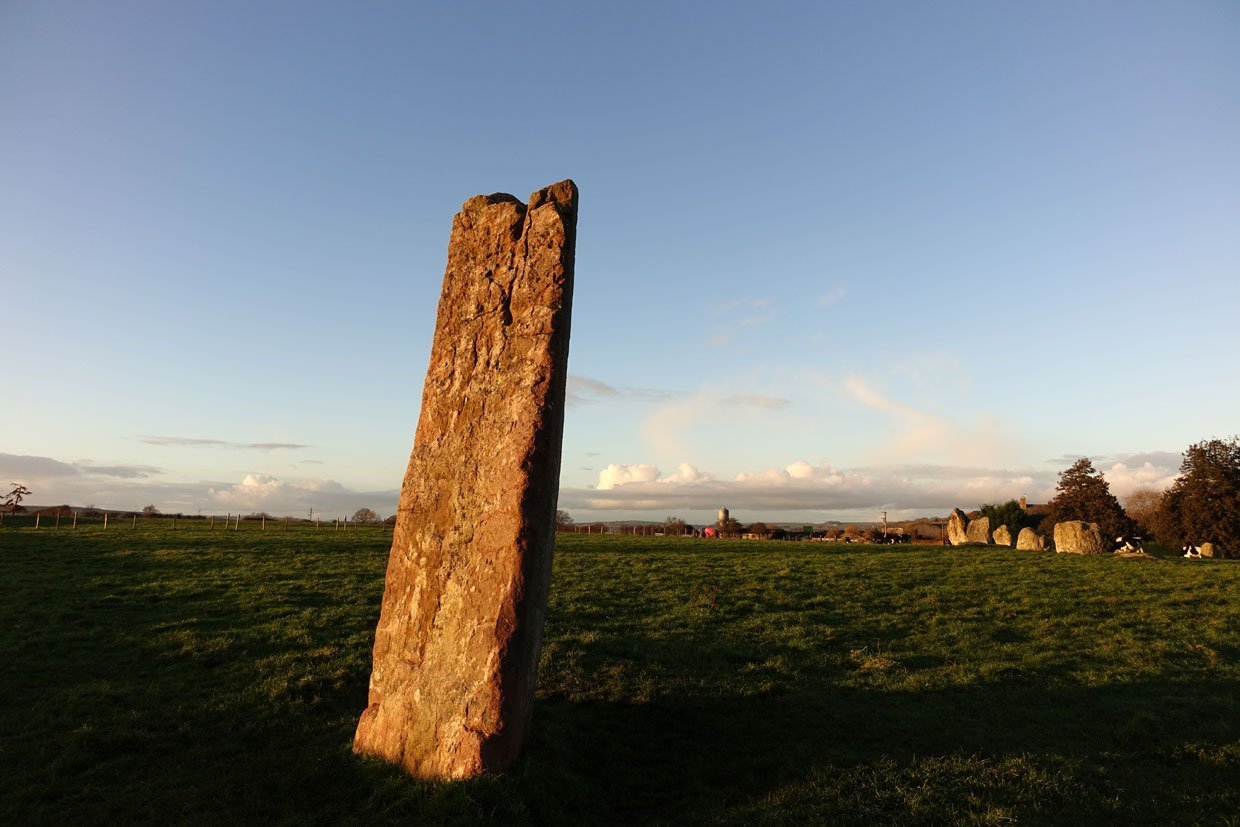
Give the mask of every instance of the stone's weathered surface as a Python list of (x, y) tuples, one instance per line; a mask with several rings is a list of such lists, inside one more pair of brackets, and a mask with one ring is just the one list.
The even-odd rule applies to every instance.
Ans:
[(961, 509), (956, 508), (952, 510), (948, 519), (947, 526), (947, 534), (949, 542), (954, 546), (966, 544), (968, 542), (967, 531), (968, 516)]
[(1016, 543), (1016, 549), (1021, 550), (1026, 550), (1041, 551), (1045, 550), (1045, 538), (1031, 528), (1026, 527), (1019, 532)]
[(1205, 542), (1200, 544), (1200, 556), (1204, 558), (1212, 558), (1216, 556), (1214, 544), (1210, 542)]
[(969, 521), (967, 528), (967, 542), (971, 544), (991, 544), (990, 522), (989, 517), (980, 517)]
[(1055, 550), (1060, 553), (1101, 554), (1108, 552), (1106, 546), (1103, 542), (1098, 524), (1079, 521), (1064, 521), (1054, 524), (1054, 538)]
[(403, 484), (374, 646), (368, 703), (355, 733), (354, 752), (391, 760), (416, 777), (450, 779), (503, 770), (516, 760), (528, 727), (550, 577), (563, 424), (578, 194), (571, 180), (534, 192), (527, 207), (511, 195), (477, 196), (466, 201), (454, 219), (434, 339), (414, 445)]
[(1013, 539), (1007, 525), (1001, 525), (992, 532), (992, 539), (994, 544), (1011, 548), (1013, 545)]

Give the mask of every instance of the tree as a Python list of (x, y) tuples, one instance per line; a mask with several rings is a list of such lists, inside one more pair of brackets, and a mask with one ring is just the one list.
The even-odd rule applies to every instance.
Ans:
[(664, 525), (664, 534), (671, 536), (680, 536), (687, 533), (687, 525), (684, 520), (678, 517), (668, 516)]
[(556, 525), (556, 530), (564, 530), (574, 525), (574, 519), (568, 511), (563, 509), (557, 509), (555, 517)]
[(763, 522), (758, 521), (751, 524), (745, 532), (759, 537), (767, 537), (770, 533), (770, 528)]
[(1096, 472), (1089, 459), (1083, 457), (1067, 469), (1060, 472), (1056, 495), (1048, 505), (1049, 513), (1043, 524), (1048, 525), (1064, 521), (1077, 520), (1097, 524), (1104, 538), (1112, 538), (1133, 533), (1134, 529), (1132, 522), (1125, 513), (1102, 474)]
[(716, 522), (716, 528), (720, 536), (738, 536), (741, 532), (741, 526), (738, 520), (729, 516)]
[(26, 510), (20, 504), (22, 500), (32, 492), (22, 484), (18, 483), (12, 483), (13, 487), (11, 491), (6, 494), (4, 504), (5, 508), (11, 513), (16, 513)]
[(371, 509), (363, 507), (358, 509), (352, 516), (352, 522), (362, 524), (374, 523), (379, 521), (379, 517), (377, 513)]
[(1157, 518), (1163, 502), (1165, 492), (1149, 487), (1144, 487), (1135, 490), (1126, 497), (1123, 503), (1124, 510), (1134, 522), (1142, 537), (1147, 538), (1159, 536), (1157, 529)]
[(1037, 524), (1038, 518), (1030, 516), (1015, 499), (999, 504), (984, 504), (979, 507), (980, 515), (989, 518), (992, 532), (1000, 526), (1006, 526), (1014, 539), (1024, 527), (1032, 527)]
[(1213, 439), (1192, 445), (1184, 452), (1179, 478), (1165, 494), (1156, 522), (1159, 539), (1179, 546), (1185, 543), (1199, 544), (1209, 542), (1217, 545), (1216, 554), (1233, 557), (1240, 556), (1240, 436), (1228, 440)]
[(149, 504), (142, 509), (142, 513), (144, 517), (151, 517), (160, 516), (161, 513), (159, 509), (152, 504)]

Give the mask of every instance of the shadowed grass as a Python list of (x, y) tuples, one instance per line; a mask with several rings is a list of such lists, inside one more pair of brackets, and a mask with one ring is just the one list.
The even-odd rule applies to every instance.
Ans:
[(701, 822), (706, 823), (1108, 823), (1240, 822), (1240, 566), (1208, 561), (1091, 558), (987, 548), (894, 548), (581, 535), (560, 536), (531, 742), (512, 774), (459, 784), (425, 784), (350, 753), (351, 735), (364, 701), (389, 536), (380, 530), (205, 531), (0, 531), (5, 583), (1, 612), (0, 810), (14, 823), (178, 822), (441, 823)]

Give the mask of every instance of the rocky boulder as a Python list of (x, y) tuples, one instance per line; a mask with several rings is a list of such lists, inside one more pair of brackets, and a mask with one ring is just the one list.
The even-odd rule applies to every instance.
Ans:
[(1045, 537), (1039, 534), (1031, 528), (1027, 527), (1021, 530), (1017, 538), (1016, 547), (1019, 550), (1041, 551), (1046, 550), (1046, 546)]
[(969, 521), (966, 531), (967, 537), (967, 542), (971, 544), (989, 544), (993, 541), (991, 539), (990, 522), (989, 517), (980, 517), (973, 520)]
[(1210, 542), (1205, 542), (1200, 545), (1200, 555), (1204, 558), (1212, 558), (1216, 556), (1216, 550), (1214, 544)]
[(1010, 548), (1013, 546), (1013, 539), (1007, 525), (1000, 525), (992, 534), (993, 544)]
[(1102, 554), (1107, 552), (1107, 548), (1103, 541), (1098, 524), (1079, 521), (1063, 521), (1055, 524), (1054, 531), (1055, 550), (1060, 553), (1095, 554)]
[(952, 510), (947, 523), (947, 536), (950, 543), (954, 546), (962, 545), (968, 543), (967, 530), (968, 518), (964, 512), (957, 508)]

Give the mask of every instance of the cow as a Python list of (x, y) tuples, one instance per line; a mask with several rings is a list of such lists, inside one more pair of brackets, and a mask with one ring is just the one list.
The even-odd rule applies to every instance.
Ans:
[(1197, 559), (1201, 559), (1202, 556), (1200, 547), (1192, 544), (1185, 544), (1182, 548), (1184, 558)]
[(1131, 535), (1123, 535), (1115, 539), (1112, 550), (1116, 553), (1138, 553), (1143, 552), (1142, 541), (1142, 537)]

